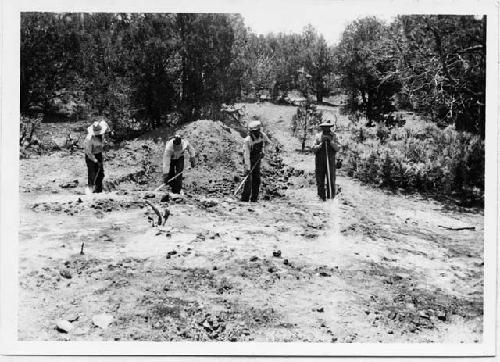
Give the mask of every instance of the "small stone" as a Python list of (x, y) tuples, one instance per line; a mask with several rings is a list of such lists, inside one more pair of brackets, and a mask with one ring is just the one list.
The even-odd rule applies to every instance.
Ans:
[(425, 319), (429, 319), (431, 317), (424, 311), (420, 311), (419, 314), (420, 317)]
[(60, 273), (61, 276), (67, 279), (71, 279), (72, 277), (71, 272), (67, 269), (61, 269), (59, 273)]
[(444, 312), (438, 312), (437, 314), (437, 318), (442, 321), (445, 321), (446, 319), (446, 313)]
[(217, 270), (217, 266), (213, 266), (212, 270), (213, 268), (213, 270)]
[(73, 322), (78, 320), (79, 319), (79, 315), (75, 313), (71, 313), (69, 314), (64, 316), (64, 319), (70, 322)]
[(252, 262), (256, 262), (254, 261), (258, 260), (258, 257), (254, 255), (255, 256), (252, 256), (249, 260)]
[(390, 334), (394, 334), (395, 333), (391, 330), (390, 330), (386, 333)]
[(330, 277), (331, 275), (325, 272), (321, 272), (317, 274), (319, 274), (319, 276), (324, 277)]
[(273, 256), (276, 257), (281, 257), (281, 251), (279, 250), (275, 251), (273, 251)]
[(63, 333), (67, 333), (73, 329), (73, 326), (69, 321), (61, 319), (57, 319), (59, 320), (56, 320), (56, 328), (59, 332)]
[(331, 342), (337, 342), (338, 340), (338, 338), (336, 337), (332, 337)]
[(283, 264), (285, 265), (289, 265), (289, 263), (288, 259), (284, 259)]
[(322, 313), (324, 312), (324, 308), (322, 307), (317, 307), (319, 308), (314, 308), (313, 311), (317, 312)]
[(103, 329), (106, 329), (113, 320), (113, 316), (112, 316), (108, 314), (100, 314), (92, 317), (92, 320), (93, 324)]
[(272, 273), (276, 271), (273, 267), (269, 267), (268, 270), (269, 273)]

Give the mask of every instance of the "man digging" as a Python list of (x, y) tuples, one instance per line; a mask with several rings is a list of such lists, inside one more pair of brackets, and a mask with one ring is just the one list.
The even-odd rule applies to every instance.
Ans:
[[(338, 141), (337, 136), (331, 132), (331, 127), (334, 125), (330, 123), (320, 123), (321, 132), (316, 135), (312, 149), (315, 153), (315, 169), (317, 192), (321, 200), (326, 201), (326, 199), (333, 199), (335, 195), (336, 166), (335, 157), (340, 147)], [(325, 178), (327, 179), (326, 186), (326, 194), (325, 191)]]
[(259, 190), (261, 178), (260, 171), (260, 166), (263, 155), (265, 143), (269, 145), (270, 141), (269, 139), (261, 130), (261, 122), (256, 120), (249, 123), (249, 135), (244, 140), (244, 157), (246, 176), (247, 177), (241, 197), (241, 201), (246, 202), (250, 201), (255, 202), (258, 200)]
[(166, 143), (165, 149), (163, 155), (163, 180), (166, 185), (170, 184), (171, 186), (172, 193), (177, 194), (181, 193), (182, 185), (182, 174), (184, 170), (184, 154), (187, 149), (190, 159), (191, 168), (195, 168), (195, 153), (194, 149), (187, 140), (183, 139), (179, 134), (177, 134)]
[(100, 121), (95, 121), (92, 125), (88, 127), (88, 133), (84, 141), (84, 145), (85, 159), (88, 170), (88, 186), (86, 189), (86, 194), (95, 193), (101, 193), (103, 190), (102, 182), (104, 177), (103, 154), (104, 142), (104, 134), (110, 128), (102, 118)]

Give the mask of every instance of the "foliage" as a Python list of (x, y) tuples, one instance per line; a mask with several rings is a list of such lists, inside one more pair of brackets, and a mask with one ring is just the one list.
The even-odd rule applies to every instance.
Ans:
[(399, 188), (435, 194), (452, 195), (463, 197), (482, 197), (484, 190), (484, 143), (479, 136), (461, 131), (457, 131), (450, 127), (442, 129), (429, 122), (422, 122), (393, 128), (380, 139), (379, 130), (357, 124), (350, 124), (346, 138), (342, 140), (345, 169), (348, 176), (356, 177), (365, 182), (374, 183), (382, 187)]
[(435, 123), (443, 127), (453, 123), (456, 129), (476, 133), (484, 137), (485, 77), (485, 18), (477, 18), (473, 16), (429, 15), (398, 16), (395, 21), (387, 25), (372, 17), (360, 19), (348, 25), (339, 44), (334, 48), (335, 60), (334, 69), (338, 76), (338, 83), (349, 96), (346, 110), (352, 113), (362, 111), (371, 124), (375, 121), (383, 121), (386, 114), (390, 114), (396, 109), (413, 110), (427, 116)]
[(396, 78), (387, 78), (387, 74), (395, 73), (397, 60), (394, 55), (395, 49), (389, 38), (387, 29), (384, 24), (379, 21), (373, 16), (355, 21), (347, 26), (340, 43), (335, 49), (335, 70), (340, 76), (340, 84), (346, 91), (348, 95), (347, 109), (351, 112), (362, 111), (370, 121), (380, 121), (385, 113), (389, 113), (395, 110), (391, 98), (400, 90), (400, 81)]

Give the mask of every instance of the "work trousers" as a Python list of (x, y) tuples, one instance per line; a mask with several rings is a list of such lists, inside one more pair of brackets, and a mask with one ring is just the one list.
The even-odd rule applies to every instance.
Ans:
[(103, 154), (102, 153), (98, 153), (93, 155), (97, 159), (98, 163), (92, 162), (86, 154), (85, 159), (88, 171), (88, 187), (94, 188), (94, 192), (99, 193), (103, 191), (103, 184), (102, 182), (104, 178)]
[[(315, 162), (315, 169), (317, 192), (319, 197), (323, 200), (329, 199), (333, 199), (335, 196), (336, 190), (335, 192), (336, 169), (335, 154), (333, 150), (329, 149), (328, 161), (329, 165), (330, 177), (328, 180), (327, 160), (326, 153), (323, 146), (316, 155)], [(330, 194), (330, 189), (329, 185), (331, 185), (332, 194)], [(325, 184), (325, 179), (326, 181), (326, 187)]]
[(258, 199), (261, 180), (260, 167), (260, 160), (255, 161), (251, 160), (251, 166), (253, 170), (249, 175), (245, 183), (241, 198), (241, 201), (248, 202), (249, 200), (255, 203)]
[[(169, 180), (176, 176), (177, 175), (184, 170), (184, 156), (179, 157), (181, 158), (175, 159), (171, 158), (170, 163), (170, 167), (168, 177)], [(171, 187), (172, 193), (177, 194), (179, 194), (182, 188), (182, 185), (183, 175), (181, 175), (169, 183)]]

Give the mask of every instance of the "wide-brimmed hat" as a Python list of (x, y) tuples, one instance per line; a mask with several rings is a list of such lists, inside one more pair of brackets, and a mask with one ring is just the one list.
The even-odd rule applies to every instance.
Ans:
[(174, 145), (179, 145), (181, 144), (182, 136), (178, 133), (176, 133), (173, 138), (173, 141)]
[(261, 126), (261, 122), (257, 120), (250, 122), (248, 126), (249, 129), (252, 130), (259, 130)]
[(334, 124), (326, 122), (322, 123), (318, 126), (321, 127), (333, 127), (334, 125)]
[(107, 124), (104, 120), (100, 120), (102, 121), (96, 121), (88, 128), (88, 132), (92, 135), (94, 136), (99, 135), (104, 135), (108, 128), (109, 128)]

